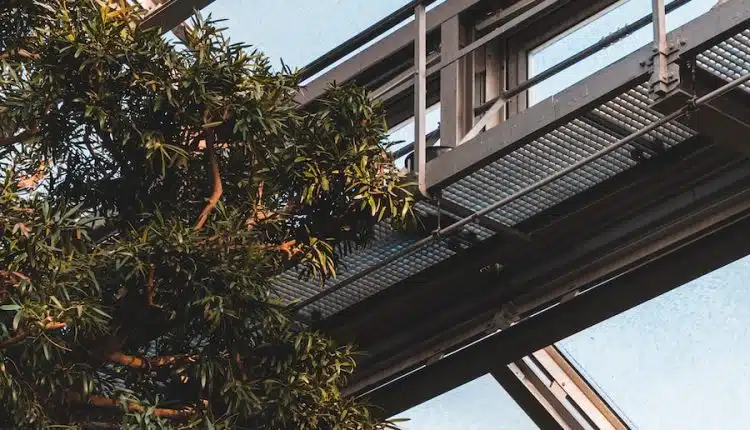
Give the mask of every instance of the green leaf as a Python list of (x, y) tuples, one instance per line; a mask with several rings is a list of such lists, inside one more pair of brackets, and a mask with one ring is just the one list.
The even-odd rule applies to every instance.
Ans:
[(50, 296), (50, 300), (59, 308), (57, 309), (62, 309), (64, 308), (61, 302), (54, 296)]
[(12, 322), (12, 324), (13, 330), (17, 330), (21, 321), (23, 314), (23, 310), (18, 310)]
[(90, 307), (89, 309), (106, 318), (107, 319), (112, 319), (112, 317), (108, 314), (102, 310), (96, 307)]
[(17, 304), (7, 304), (5, 305), (0, 305), (0, 310), (7, 311), (16, 311), (22, 308)]

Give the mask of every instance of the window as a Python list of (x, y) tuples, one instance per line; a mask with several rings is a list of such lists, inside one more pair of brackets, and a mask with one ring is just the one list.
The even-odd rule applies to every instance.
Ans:
[[(405, 146), (414, 142), (415, 131), (414, 128), (414, 118), (412, 117), (406, 121), (393, 127), (390, 131), (389, 138), (390, 142), (399, 142), (390, 148), (391, 151), (395, 151)], [(426, 115), (426, 134), (433, 132), (439, 128), (440, 114), (440, 104), (438, 103), (428, 108)], [(405, 167), (404, 162), (406, 156), (403, 156), (396, 160), (396, 165), (401, 168)], [(439, 145), (439, 140), (433, 144)]]
[[(629, 0), (618, 2), (586, 21), (532, 49), (528, 53), (528, 76), (532, 77), (539, 73), (548, 69), (571, 56), (594, 44), (617, 29), (626, 26), (651, 13), (651, 0)], [(557, 93), (647, 44), (652, 43), (653, 37), (653, 26), (649, 24), (626, 37), (531, 88), (528, 93), (528, 104), (532, 105)], [(709, 10), (717, 0), (694, 0), (676, 9), (667, 15), (667, 31), (675, 29)]]

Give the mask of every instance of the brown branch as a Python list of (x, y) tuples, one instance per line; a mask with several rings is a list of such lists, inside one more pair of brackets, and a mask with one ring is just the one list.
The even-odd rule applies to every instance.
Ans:
[(33, 60), (40, 60), (40, 55), (36, 53), (32, 53), (22, 48), (17, 49), (13, 49), (0, 53), (0, 60), (4, 60), (13, 57), (17, 56), (28, 59)]
[(297, 244), (296, 240), (293, 239), (276, 246), (265, 245), (260, 247), (261, 250), (272, 251), (276, 251), (286, 253), (290, 259), (298, 254), (302, 253), (302, 246)]
[[(91, 396), (84, 402), (79, 395), (70, 395), (71, 402), (84, 403), (91, 406), (97, 407), (118, 409), (124, 404), (120, 400), (108, 398), (102, 396), (96, 395)], [(185, 407), (178, 409), (156, 408), (151, 411), (151, 414), (158, 417), (166, 418), (179, 419), (188, 418), (195, 414), (195, 408)], [(125, 408), (128, 412), (145, 413), (149, 408), (135, 401), (124, 401)]]
[[(20, 327), (17, 331), (16, 335), (2, 341), (0, 341), (0, 349), (19, 343), (24, 340), (30, 337), (32, 335)], [(67, 327), (67, 324), (63, 322), (56, 322), (51, 320), (51, 317), (49, 317), (44, 320), (38, 322), (38, 323), (44, 331), (51, 331)]]
[(15, 336), (11, 337), (0, 342), (0, 349), (13, 345), (22, 341), (29, 337), (28, 333), (21, 329), (20, 328)]
[(194, 362), (198, 359), (196, 355), (178, 355), (170, 356), (148, 357), (140, 357), (123, 354), (122, 352), (117, 351), (107, 355), (107, 360), (112, 363), (118, 364), (135, 369), (149, 369), (165, 367), (185, 362)]
[(13, 136), (4, 137), (0, 137), (0, 147), (9, 146), (21, 142), (30, 138), (34, 136), (36, 132), (34, 131), (28, 130)]
[(207, 219), (211, 212), (217, 204), (223, 192), (222, 183), (218, 162), (214, 145), (215, 134), (213, 130), (208, 130), (206, 137), (206, 143), (210, 158), (211, 164), (213, 183), (213, 192), (208, 202), (201, 213), (194, 229), (198, 230), (202, 229)]
[(154, 263), (150, 264), (147, 282), (147, 298), (149, 306), (155, 306), (153, 295), (154, 289), (155, 267)]

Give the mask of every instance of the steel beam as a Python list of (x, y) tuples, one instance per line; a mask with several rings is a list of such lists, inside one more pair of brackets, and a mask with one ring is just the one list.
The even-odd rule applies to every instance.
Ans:
[(378, 37), (412, 16), (416, 7), (421, 6), (426, 7), (435, 2), (437, 0), (413, 0), (361, 32), (324, 54), (307, 65), (299, 71), (300, 79), (304, 80), (309, 78), (322, 71), (347, 55), (357, 50), (362, 46)]
[[(567, 214), (551, 219), (543, 216), (522, 226), (535, 238), (530, 247), (521, 247), (502, 236), (484, 242), (468, 251), (379, 294), (371, 300), (358, 306), (331, 322), (336, 327), (346, 327), (347, 333), (357, 333), (357, 337), (344, 339), (355, 342), (367, 351), (370, 358), (359, 369), (347, 392), (361, 392), (406, 371), (433, 356), (451, 351), (458, 345), (464, 345), (504, 326), (509, 315), (497, 310), (512, 297), (511, 279), (504, 275), (508, 269), (503, 269), (498, 276), (494, 269), (488, 270), (495, 262), (508, 263), (510, 271), (520, 263), (525, 270), (512, 276), (517, 277), (527, 273), (545, 274), (531, 261), (552, 261), (558, 253), (566, 257), (572, 249), (565, 244), (579, 241), (581, 237), (600, 230), (620, 232), (621, 238), (635, 239), (637, 233), (627, 221), (637, 213), (655, 214), (653, 203), (664, 204), (664, 194), (682, 193), (691, 195), (707, 171), (713, 171), (733, 159), (721, 152), (702, 147), (697, 152), (692, 143), (685, 143), (671, 152), (610, 180), (572, 200), (559, 205), (551, 210), (551, 214)], [(372, 326), (366, 324), (368, 315), (376, 321), (398, 319), (391, 333), (381, 321)], [(516, 285), (515, 290), (524, 291), (545, 281), (531, 279), (529, 285)], [(602, 249), (591, 252), (601, 255), (612, 251), (612, 245), (604, 243)], [(435, 314), (435, 309), (440, 309), (438, 318), (426, 317)], [(367, 309), (377, 308), (375, 316)], [(657, 224), (656, 218), (645, 223)], [(472, 285), (468, 292), (465, 285)]]
[(162, 4), (152, 12), (147, 15), (141, 25), (146, 28), (155, 27), (160, 27), (164, 31), (169, 31), (177, 26), (192, 16), (195, 10), (201, 10), (210, 4), (215, 0), (172, 0), (167, 2), (162, 2)]
[(476, 30), (482, 32), (504, 24), (509, 21), (517, 17), (531, 8), (536, 6), (545, 0), (519, 0), (510, 5), (506, 8), (502, 9), (479, 22), (475, 26)]
[[(652, 46), (645, 46), (615, 63), (603, 69), (563, 91), (525, 110), (523, 115), (516, 115), (501, 125), (481, 134), (472, 140), (428, 163), (427, 184), (429, 188), (441, 187), (480, 168), (507, 153), (539, 137), (583, 112), (603, 103), (635, 85), (646, 81), (650, 75), (646, 66), (652, 55)], [(750, 0), (734, 0), (713, 9), (669, 34), (669, 41), (680, 46), (681, 55), (696, 52), (746, 28), (750, 15)]]
[[(348, 82), (361, 73), (375, 66), (391, 56), (402, 50), (407, 49), (413, 44), (415, 31), (415, 23), (411, 22), (395, 31), (371, 46), (366, 48), (332, 69), (324, 73), (304, 87), (297, 101), (302, 104), (306, 104), (322, 95), (333, 82), (341, 83)], [(477, 4), (483, 0), (451, 0), (437, 6), (427, 14), (426, 28), (428, 33), (436, 29), (444, 22)]]
[[(709, 137), (719, 144), (745, 156), (750, 156), (750, 147), (746, 138), (750, 132), (750, 97), (743, 89), (736, 89), (721, 98), (715, 100), (702, 106), (689, 117), (679, 120), (684, 124), (694, 129), (702, 135)], [(682, 74), (679, 87), (658, 101), (653, 107), (664, 114), (672, 111), (681, 103), (688, 102), (723, 85), (726, 81), (693, 64), (691, 69), (681, 66)]]
[(528, 359), (538, 366), (548, 375), (551, 380), (549, 387), (555, 387), (559, 389), (551, 390), (560, 403), (570, 403), (585, 418), (586, 422), (591, 423), (599, 430), (627, 430), (628, 427), (623, 420), (586, 381), (580, 373), (555, 346), (550, 346), (533, 353)]
[(582, 427), (570, 425), (576, 421), (572, 414), (559, 404), (553, 396), (548, 396), (549, 392), (546, 388), (544, 382), (539, 379), (537, 375), (530, 371), (526, 372), (525, 363), (521, 362), (520, 365), (513, 363), (509, 365), (502, 365), (491, 371), (492, 375), (503, 388), (534, 422), (542, 430), (559, 430), (582, 429)]
[[(720, 211), (713, 219), (714, 224), (700, 234), (700, 240), (689, 241), (658, 256), (652, 256), (648, 264), (642, 264), (602, 285), (588, 291), (539, 315), (519, 323), (487, 339), (460, 350), (436, 362), (369, 393), (366, 397), (382, 411), (383, 416), (392, 416), (484, 374), (497, 363), (510, 363), (588, 327), (620, 313), (750, 253), (750, 243), (745, 239), (750, 232), (750, 192), (746, 191), (714, 208)], [(745, 208), (737, 213), (739, 207)]]
[[(481, 103), (499, 96), (505, 89), (505, 85), (507, 77), (507, 71), (506, 58), (504, 44), (496, 40), (485, 45), (485, 99), (477, 101)], [(501, 123), (505, 118), (505, 106), (496, 113), (487, 119), (486, 129), (489, 129)]]

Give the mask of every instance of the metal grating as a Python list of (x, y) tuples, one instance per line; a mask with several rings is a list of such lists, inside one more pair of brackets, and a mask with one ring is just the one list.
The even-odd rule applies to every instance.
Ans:
[[(571, 121), (448, 186), (442, 192), (443, 197), (471, 210), (479, 210), (574, 163), (599, 150), (614, 143), (625, 134), (638, 130), (662, 115), (648, 108), (650, 102), (647, 85), (639, 85), (584, 115)], [(589, 188), (638, 164), (631, 154), (634, 145), (627, 145), (489, 214), (494, 220), (510, 225), (516, 225)], [(308, 314), (313, 310), (319, 311), (323, 317), (329, 316), (454, 255), (456, 251), (445, 242), (436, 242), (325, 297), (305, 310)], [(359, 250), (342, 259), (346, 268), (338, 279), (324, 286), (299, 280), (293, 269), (277, 278), (275, 285), (284, 300), (297, 300), (312, 296), (324, 288), (329, 288), (414, 242), (383, 225), (376, 226), (376, 233), (371, 247)], [(727, 81), (734, 79), (750, 70), (750, 29), (741, 33), (710, 48), (697, 56), (697, 65)], [(658, 141), (668, 148), (678, 144), (694, 134), (693, 130), (673, 121), (643, 136), (645, 141)], [(468, 228), (482, 241), (494, 233), (472, 223)], [(420, 207), (427, 212), (435, 210), (428, 203), (421, 202)], [(750, 93), (750, 85), (742, 87)]]
[[(457, 243), (443, 241), (428, 246), (377, 272), (376, 276), (365, 277), (328, 296), (319, 302), (304, 309), (305, 315), (317, 310), (324, 316), (329, 316), (390, 286), (411, 276), (456, 254)], [(290, 270), (279, 276), (274, 282), (274, 286), (282, 300), (288, 301), (304, 299), (346, 280), (350, 276), (399, 251), (415, 240), (393, 231), (386, 222), (375, 226), (373, 241), (369, 247), (356, 250), (342, 259), (343, 268), (338, 278), (327, 282), (325, 286), (319, 283), (301, 280), (298, 270)], [(478, 241), (485, 240), (495, 233), (476, 224), (469, 224), (465, 231), (473, 233)], [(426, 214), (438, 213), (435, 207), (425, 202), (419, 202), (415, 207)]]
[[(624, 136), (614, 134), (611, 130), (597, 122), (582, 117), (575, 119), (449, 186), (442, 193), (448, 199), (473, 210), (479, 210), (569, 166), (597, 151), (616, 142)], [(509, 225), (515, 225), (637, 164), (631, 155), (633, 144), (625, 146), (507, 205), (491, 214), (494, 219)], [(647, 87), (640, 85), (592, 111), (592, 114), (629, 132), (636, 131), (661, 116), (648, 108), (650, 102)], [(691, 136), (693, 132), (678, 123), (670, 123), (645, 136), (645, 140), (659, 140), (668, 148)]]
[[(698, 55), (696, 61), (698, 66), (711, 73), (727, 81), (733, 80), (750, 71), (750, 30), (746, 30), (710, 48)], [(750, 85), (744, 84), (740, 87), (745, 91), (750, 92)]]

